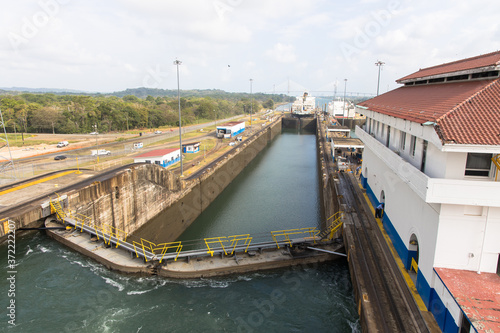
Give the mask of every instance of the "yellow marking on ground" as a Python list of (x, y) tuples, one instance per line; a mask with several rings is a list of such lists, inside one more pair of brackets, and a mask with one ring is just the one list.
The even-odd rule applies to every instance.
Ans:
[(54, 179), (73, 173), (74, 173), (78, 170), (74, 170), (72, 171), (68, 171), (60, 173), (47, 177), (28, 183), (23, 184), (13, 188), (0, 192), (0, 196), (6, 194), (22, 189), (38, 184)]
[[(416, 302), (419, 307), (420, 311), (428, 311), (420, 295), (419, 294), (413, 281), (409, 275), (402, 261), (394, 247), (390, 238), (386, 232), (383, 226), (381, 218), (376, 218), (377, 223), (395, 259), (398, 266), (399, 266), (400, 270), (403, 275), (408, 286), (413, 295)], [(363, 193), (365, 199), (369, 207), (373, 215), (376, 212), (367, 194)], [(359, 184), (358, 184), (361, 188), (363, 187)]]

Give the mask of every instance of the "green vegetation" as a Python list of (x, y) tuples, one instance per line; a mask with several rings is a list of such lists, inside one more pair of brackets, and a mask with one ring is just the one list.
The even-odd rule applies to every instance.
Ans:
[[(99, 94), (87, 95), (42, 93), (44, 94), (0, 92), (0, 107), (2, 111), (5, 125), (8, 132), (27, 133), (88, 133), (96, 131), (93, 125), (97, 124), (97, 131), (101, 133), (113, 131), (127, 131), (131, 133), (138, 133), (143, 129), (154, 129), (178, 126), (178, 101), (171, 91), (156, 89), (138, 88), (119, 93), (114, 96), (106, 96)], [(276, 103), (287, 101), (290, 97), (279, 95), (229, 93), (218, 90), (181, 91), (181, 105), (183, 126), (207, 120), (220, 119), (261, 109), (264, 103), (266, 108)]]

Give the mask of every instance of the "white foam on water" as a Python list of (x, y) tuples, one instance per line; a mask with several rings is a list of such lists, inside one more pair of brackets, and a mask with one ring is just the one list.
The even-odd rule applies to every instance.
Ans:
[(43, 253), (47, 253), (52, 252), (52, 250), (40, 245), (37, 245), (37, 248)]
[[(168, 281), (164, 280), (156, 283), (158, 284), (153, 287), (154, 288), (143, 290), (135, 290), (129, 291), (128, 290), (127, 295), (138, 295), (143, 294), (156, 290), (161, 287), (165, 286), (167, 282)], [(141, 283), (145, 280), (141, 278), (142, 279)], [(137, 282), (139, 282), (138, 280)]]
[(121, 284), (110, 278), (109, 278), (102, 276), (100, 277), (103, 278), (106, 283), (112, 285), (110, 286), (116, 287), (119, 291), (123, 291), (124, 290), (124, 286)]

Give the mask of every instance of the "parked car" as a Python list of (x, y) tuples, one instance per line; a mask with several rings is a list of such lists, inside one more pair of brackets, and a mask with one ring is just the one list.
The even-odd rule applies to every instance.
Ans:
[(88, 134), (92, 135), (97, 135), (100, 133), (96, 132), (92, 132)]
[(59, 156), (55, 156), (54, 159), (55, 160), (63, 160), (67, 158), (66, 156), (62, 155), (57, 155)]
[(153, 133), (155, 134), (160, 134), (163, 132), (159, 130), (158, 130)]
[(60, 148), (65, 147), (69, 145), (69, 142), (67, 141), (62, 141), (57, 144), (57, 148)]
[(91, 150), (91, 156), (102, 155), (109, 155), (112, 153), (109, 150), (101, 149), (97, 150)]

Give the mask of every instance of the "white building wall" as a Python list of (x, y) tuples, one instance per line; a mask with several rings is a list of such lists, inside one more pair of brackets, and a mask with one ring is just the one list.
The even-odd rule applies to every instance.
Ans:
[(429, 144), (427, 149), (426, 162), (424, 173), (428, 176), (434, 178), (446, 178), (446, 175), (448, 163), (448, 153), (443, 153), (436, 148), (433, 144)]
[(436, 245), (435, 266), (437, 267), (476, 271), (479, 269), (480, 257), (486, 219), (483, 207), (468, 207), (461, 205), (456, 205), (442, 204), (437, 243)]
[[(385, 148), (385, 143), (374, 140), (363, 131), (357, 135), (365, 141), (365, 153), (363, 157), (363, 174), (368, 176), (368, 183), (379, 201), (382, 188), (386, 195), (386, 208), (389, 216), (406, 247), (411, 235), (407, 229), (412, 224), (418, 229), (415, 233), (419, 239), (430, 236), (427, 232), (434, 233), (435, 261), (427, 266), (427, 273), (431, 267), (440, 267), (488, 272), (496, 272), (500, 242), (498, 241), (500, 233), (500, 187), (498, 182), (494, 182), (489, 178), (464, 176), (467, 153), (461, 152), (441, 152), (431, 144), (428, 145), (426, 170), (431, 177), (418, 172), (420, 165), (414, 169), (403, 166), (406, 152), (398, 156), (391, 150)], [(397, 205), (401, 211), (391, 212), (387, 188), (398, 188)], [(420, 216), (422, 220), (435, 221), (424, 228), (420, 221), (414, 220), (411, 216)], [(454, 176), (454, 179), (439, 178), (443, 173)], [(377, 149), (377, 154), (372, 153), (371, 149)], [(397, 134), (393, 140), (399, 142)], [(401, 183), (406, 186), (399, 189)], [(486, 229), (487, 237), (483, 238)], [(407, 161), (414, 166), (411, 160)], [(430, 275), (425, 274), (426, 279)]]
[(384, 191), (385, 197), (385, 209), (387, 214), (405, 246), (408, 251), (410, 238), (412, 234), (416, 234), (419, 244), (419, 269), (422, 273), (428, 282), (430, 282), (434, 265), (434, 257), (439, 215), (439, 205), (427, 204), (404, 182), (391, 170), (369, 149), (365, 146), (363, 157), (363, 173), (366, 178), (366, 168), (368, 168), (368, 183), (376, 197), (380, 201), (381, 192)]

